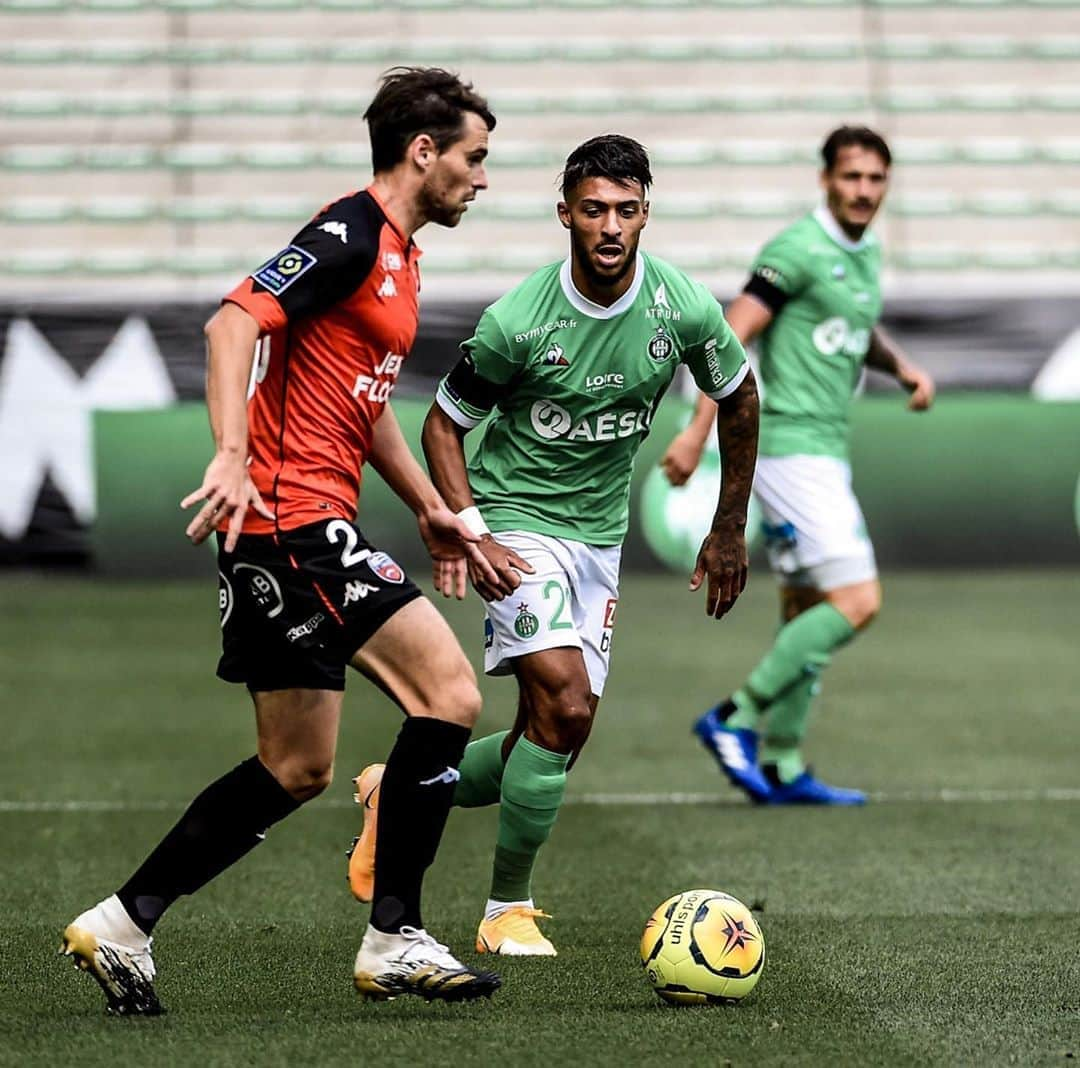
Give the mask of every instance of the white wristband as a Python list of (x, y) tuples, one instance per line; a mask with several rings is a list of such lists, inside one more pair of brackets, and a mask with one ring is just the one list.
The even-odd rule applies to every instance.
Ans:
[(484, 521), (479, 509), (476, 505), (465, 508), (456, 514), (469, 529), (473, 533), (479, 536), (490, 533), (489, 529)]

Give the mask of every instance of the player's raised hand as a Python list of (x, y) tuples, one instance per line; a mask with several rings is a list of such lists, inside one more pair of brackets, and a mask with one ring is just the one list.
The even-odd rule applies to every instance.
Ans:
[(931, 376), (920, 368), (909, 365), (899, 377), (900, 384), (909, 391), (910, 395), (907, 407), (913, 411), (924, 411), (930, 409), (935, 396), (935, 384)]
[(700, 461), (703, 450), (703, 443), (687, 428), (675, 436), (669, 445), (660, 462), (660, 466), (671, 485), (676, 486), (684, 485), (695, 471)]
[(484, 534), (474, 549), (477, 559), (470, 558), (469, 567), (470, 577), (477, 592), (485, 601), (500, 600), (512, 594), (520, 584), (522, 573), (534, 574), (534, 568), (513, 550), (499, 542), (489, 534)]
[(242, 455), (232, 452), (218, 452), (209, 464), (200, 487), (184, 497), (180, 504), (183, 510), (201, 500), (204, 504), (186, 528), (186, 534), (193, 544), (202, 544), (225, 518), (229, 518), (225, 546), (225, 552), (233, 552), (249, 506), (266, 519), (273, 521), (276, 516), (263, 502), (247, 471), (247, 461)]
[(708, 576), (705, 611), (708, 616), (719, 619), (729, 611), (745, 587), (748, 570), (748, 562), (744, 531), (734, 528), (729, 531), (712, 530), (703, 541), (689, 587), (691, 591), (697, 591)]

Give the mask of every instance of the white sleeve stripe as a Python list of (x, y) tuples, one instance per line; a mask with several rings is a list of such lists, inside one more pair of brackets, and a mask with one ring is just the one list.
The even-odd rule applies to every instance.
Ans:
[(720, 390), (706, 394), (715, 401), (723, 399), (733, 393), (743, 382), (750, 370), (750, 362), (745, 360), (741, 366), (732, 377)]
[(435, 396), (436, 405), (456, 424), (466, 430), (471, 430), (484, 420), (471, 418), (461, 411), (449, 395), (445, 391), (441, 382)]

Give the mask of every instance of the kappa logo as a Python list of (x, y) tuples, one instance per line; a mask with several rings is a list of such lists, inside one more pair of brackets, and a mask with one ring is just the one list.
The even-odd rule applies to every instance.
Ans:
[(391, 274), (386, 274), (377, 292), (378, 295), (385, 298), (391, 298), (397, 296), (398, 291)]
[(394, 584), (403, 584), (406, 575), (403, 570), (387, 553), (380, 551), (372, 554), (367, 560), (368, 567), (379, 577), (385, 581)]
[(569, 361), (566, 357), (564, 348), (555, 341), (546, 351), (542, 361), (547, 365), (564, 366), (569, 366)]
[(325, 614), (318, 612), (303, 623), (289, 629), (286, 633), (286, 637), (289, 642), (295, 642), (303, 638), (311, 636), (325, 620)]
[(343, 222), (334, 220), (330, 220), (319, 225), (318, 229), (339, 238), (343, 244), (347, 244), (347, 224)]
[(366, 598), (368, 594), (378, 592), (378, 587), (361, 581), (353, 581), (346, 584), (345, 589), (345, 595), (342, 603), (344, 608), (350, 604)]
[(448, 785), (451, 785), (460, 781), (461, 775), (457, 769), (447, 766), (444, 771), (433, 777), (427, 780), (421, 780), (420, 785), (428, 786), (440, 783)]

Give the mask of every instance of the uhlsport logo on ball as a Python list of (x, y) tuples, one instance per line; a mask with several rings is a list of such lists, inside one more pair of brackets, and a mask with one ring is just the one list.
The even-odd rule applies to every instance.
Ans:
[(750, 910), (734, 897), (716, 890), (698, 889), (676, 894), (659, 906), (647, 922), (640, 946), (642, 964), (656, 992), (663, 1000), (676, 1004), (729, 1004), (739, 1001), (751, 992), (759, 981), (765, 961), (764, 937)]

